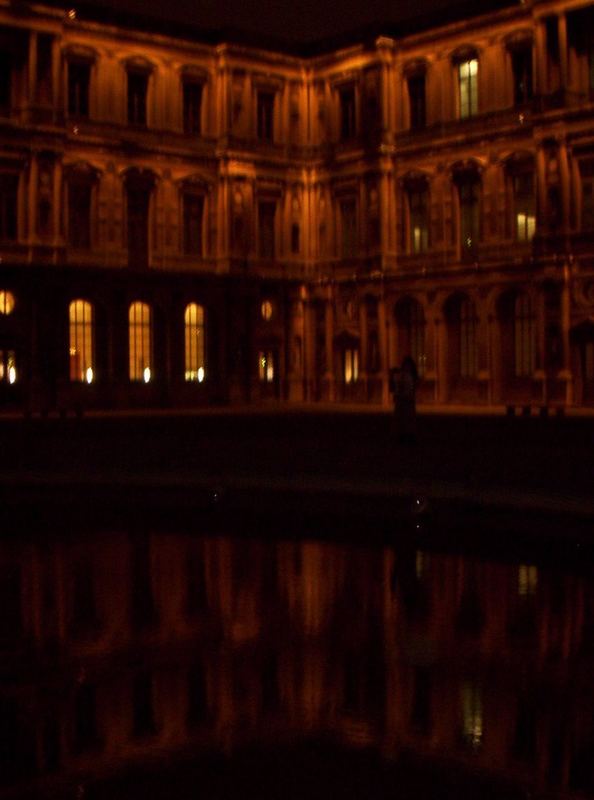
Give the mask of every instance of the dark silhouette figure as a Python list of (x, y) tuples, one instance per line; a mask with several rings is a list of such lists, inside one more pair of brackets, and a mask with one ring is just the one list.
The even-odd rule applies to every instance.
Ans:
[(418, 381), (418, 375), (416, 365), (412, 357), (406, 356), (403, 360), (401, 367), (392, 369), (390, 373), (390, 387), (393, 393), (394, 407), (394, 421), (395, 433), (398, 439), (403, 442), (412, 443), (416, 441), (416, 389)]

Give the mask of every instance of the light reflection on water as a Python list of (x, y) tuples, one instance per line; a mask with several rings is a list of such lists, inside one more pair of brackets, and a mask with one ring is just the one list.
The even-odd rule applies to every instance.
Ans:
[(11, 540), (0, 544), (0, 634), (2, 681), (0, 696), (0, 794), (11, 785), (47, 791), (64, 779), (83, 785), (132, 763), (190, 752), (232, 752), (252, 742), (264, 747), (305, 737), (331, 739), (344, 748), (373, 748), (389, 759), (405, 752), (501, 777), (531, 791), (566, 795), (594, 794), (594, 703), (590, 676), (594, 649), (594, 580), (588, 573), (418, 550), (413, 547), (366, 547), (314, 541), (289, 541), (128, 532)]

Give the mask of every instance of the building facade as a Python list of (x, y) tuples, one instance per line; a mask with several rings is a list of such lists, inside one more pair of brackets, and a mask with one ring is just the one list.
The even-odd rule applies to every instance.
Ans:
[(0, 4), (0, 404), (24, 409), (194, 406), (214, 402), (389, 402), (388, 370), (412, 354), (420, 372), (419, 399), (428, 404), (588, 405), (594, 403), (594, 6), (575, 1), (527, 2), (432, 27), (429, 20), (400, 34), (304, 56), (147, 30), (33, 4)]

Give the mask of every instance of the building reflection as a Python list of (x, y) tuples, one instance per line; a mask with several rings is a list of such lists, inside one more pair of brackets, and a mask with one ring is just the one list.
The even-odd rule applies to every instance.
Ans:
[(121, 531), (96, 536), (3, 541), (0, 552), (0, 633), (2, 684), (0, 695), (0, 787), (43, 792), (62, 780), (89, 780), (145, 759), (204, 750), (230, 751), (250, 742), (268, 743), (329, 734), (348, 747), (373, 746), (389, 758), (408, 753), (509, 778), (528, 789), (575, 796), (594, 793), (594, 700), (590, 676), (594, 643), (594, 579), (584, 571), (552, 569), (402, 548), (368, 548), (310, 541), (280, 541)]

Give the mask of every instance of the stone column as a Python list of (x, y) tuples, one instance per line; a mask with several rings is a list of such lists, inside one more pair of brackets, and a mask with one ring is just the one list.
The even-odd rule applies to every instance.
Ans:
[(367, 377), (368, 333), (367, 304), (364, 296), (360, 298), (359, 307), (360, 343), (360, 353), (359, 380), (362, 386), (363, 392), (363, 398), (367, 400)]
[(331, 403), (336, 399), (335, 394), (334, 352), (334, 322), (333, 305), (332, 288), (329, 286), (325, 306), (325, 335), (326, 357), (326, 367), (325, 380), (327, 387), (327, 398)]
[(36, 238), (37, 205), (38, 175), (38, 162), (36, 153), (32, 153), (31, 158), (29, 172), (28, 201), (28, 223), (27, 238), (30, 245), (33, 244)]
[(567, 146), (565, 142), (561, 142), (558, 149), (559, 167), (561, 190), (562, 220), (562, 227), (565, 232), (569, 231), (570, 221), (570, 177), (568, 155), (567, 150)]
[(566, 89), (569, 83), (568, 66), (569, 62), (568, 57), (567, 21), (565, 13), (561, 13), (558, 17), (558, 30), (559, 52), (560, 76), (561, 88)]
[(547, 221), (546, 217), (547, 205), (546, 196), (547, 198), (546, 162), (544, 149), (541, 144), (537, 149), (536, 162), (537, 186), (537, 228), (543, 231), (547, 229)]
[(571, 366), (570, 337), (571, 321), (571, 277), (569, 264), (564, 264), (564, 280), (561, 295), (561, 326), (562, 348), (562, 368), (559, 376), (564, 379), (566, 383), (565, 398), (566, 405), (570, 405), (574, 402), (573, 381)]
[(535, 94), (540, 95), (546, 94), (547, 89), (546, 54), (546, 30), (544, 22), (541, 18), (536, 24), (535, 43), (536, 77)]
[(29, 116), (31, 115), (31, 111), (36, 102), (37, 57), (37, 43), (38, 37), (36, 31), (31, 31), (29, 37), (28, 60), (27, 91), (26, 105), (28, 109)]
[(382, 385), (381, 390), (381, 399), (382, 405), (387, 406), (389, 405), (389, 357), (388, 347), (389, 339), (389, 326), (386, 313), (386, 302), (383, 292), (378, 303), (378, 340), (380, 363), (380, 372)]
[(62, 233), (62, 204), (61, 199), (63, 194), (62, 190), (63, 176), (63, 169), (61, 160), (56, 158), (53, 171), (53, 196), (52, 201), (53, 205), (52, 212), (53, 238), (54, 247), (60, 246), (63, 242)]

